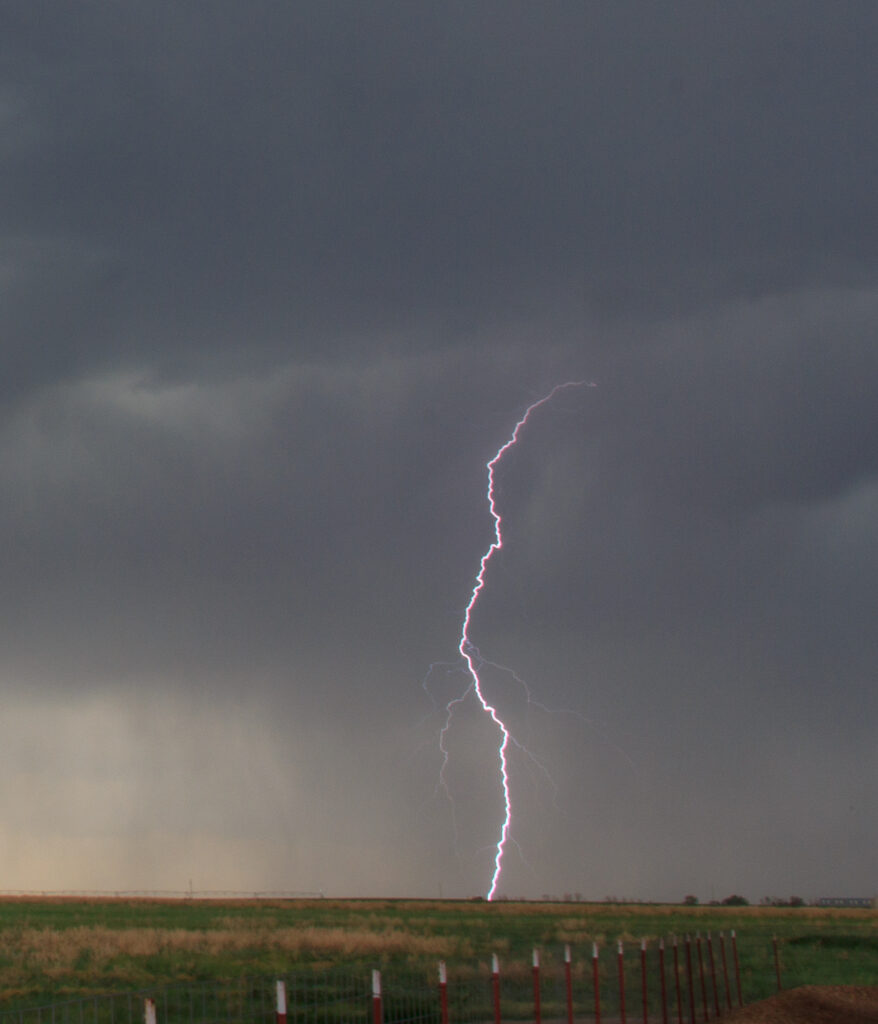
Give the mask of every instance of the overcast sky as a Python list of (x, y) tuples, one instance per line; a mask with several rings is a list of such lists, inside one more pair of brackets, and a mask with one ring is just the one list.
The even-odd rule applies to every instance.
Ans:
[(563, 381), (591, 380), (539, 407), (496, 471), (505, 546), (490, 563), (470, 632), (484, 657), (517, 673), (488, 670), (484, 685), (521, 746), (511, 747), (512, 836), (498, 892), (654, 898), (873, 895), (878, 834), (878, 641), (878, 165), (878, 9), (872, 0), (346, 2), (6, 0), (0, 15), (0, 688), (0, 888), (320, 890), (334, 896), (469, 896), (487, 892), (502, 813), (495, 728), (470, 694), (445, 736), (447, 794), (439, 784), (444, 703), (465, 694), (469, 680), (457, 650), (463, 613), (491, 533), (485, 466), (528, 406)]

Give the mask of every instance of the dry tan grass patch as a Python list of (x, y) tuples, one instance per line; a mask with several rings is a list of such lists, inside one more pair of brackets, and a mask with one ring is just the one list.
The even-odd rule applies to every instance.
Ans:
[(289, 954), (312, 954), (341, 957), (393, 955), (450, 956), (460, 953), (462, 942), (456, 938), (418, 935), (403, 929), (386, 928), (382, 930), (308, 927), (304, 928), (272, 927), (261, 924), (240, 924), (222, 929), (200, 930), (146, 928), (75, 927), (62, 930), (28, 928), (0, 930), (2, 948), (14, 949), (18, 957), (48, 973), (50, 968), (69, 968), (85, 953), (98, 966), (120, 957), (143, 958), (159, 954), (180, 953), (215, 955), (247, 951), (271, 951)]

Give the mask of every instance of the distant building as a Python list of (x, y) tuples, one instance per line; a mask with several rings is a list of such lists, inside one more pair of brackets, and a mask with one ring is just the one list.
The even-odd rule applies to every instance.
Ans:
[(817, 905), (821, 907), (856, 908), (873, 908), (876, 904), (876, 899), (873, 897), (822, 897), (817, 901)]

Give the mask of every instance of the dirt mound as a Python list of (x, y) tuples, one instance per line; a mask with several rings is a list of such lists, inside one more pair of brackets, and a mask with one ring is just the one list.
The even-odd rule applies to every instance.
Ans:
[(722, 1018), (724, 1024), (878, 1024), (878, 986), (803, 986), (776, 995), (768, 999), (738, 1009)]

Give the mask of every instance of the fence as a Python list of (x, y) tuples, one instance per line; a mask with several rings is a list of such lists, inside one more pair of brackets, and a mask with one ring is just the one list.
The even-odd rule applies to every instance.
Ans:
[[(361, 971), (302, 971), (282, 978), (239, 978), (228, 981), (194, 982), (119, 994), (109, 994), (33, 1007), (0, 1012), (0, 1024), (252, 1024), (275, 1024), (277, 1019), (279, 984), (286, 995), (286, 1024), (370, 1024), (370, 979)], [(150, 1005), (153, 1017), (146, 1015)]]
[(595, 942), (584, 957), (567, 947), (544, 954), (535, 948), (530, 963), (502, 963), (496, 955), (489, 964), (440, 964), (427, 968), (390, 966), (383, 971), (347, 968), (302, 971), (279, 978), (251, 978), (172, 985), (161, 989), (98, 996), (30, 1008), (0, 1011), (0, 1024), (484, 1024), (523, 1021), (575, 1024), (585, 1020), (599, 1024), (611, 1020), (626, 1024), (700, 1024), (719, 1019), (735, 1007), (760, 999), (782, 985), (781, 958), (776, 939), (768, 949), (763, 938), (739, 954), (737, 934), (669, 937), (648, 943), (618, 943), (600, 949)]

